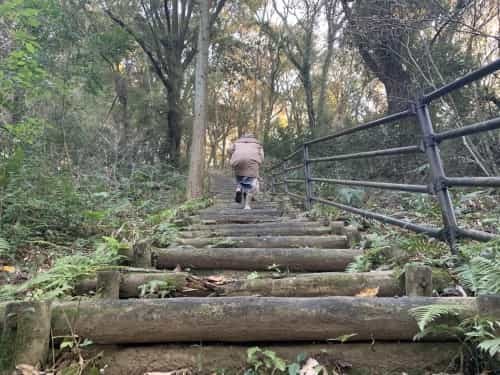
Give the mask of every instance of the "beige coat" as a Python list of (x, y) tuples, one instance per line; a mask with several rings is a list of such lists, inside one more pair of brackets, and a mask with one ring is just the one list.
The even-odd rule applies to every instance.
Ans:
[(229, 151), (231, 154), (230, 164), (233, 168), (236, 176), (259, 177), (259, 169), (260, 165), (264, 160), (264, 152), (260, 143), (252, 136), (243, 136), (233, 143), (232, 147)]

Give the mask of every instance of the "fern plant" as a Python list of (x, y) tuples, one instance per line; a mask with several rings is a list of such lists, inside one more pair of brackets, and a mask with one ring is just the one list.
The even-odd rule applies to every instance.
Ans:
[(6, 259), (11, 258), (10, 249), (11, 249), (10, 246), (9, 242), (5, 239), (1, 237), (0, 238), (0, 259)]
[[(447, 333), (457, 337), (464, 333), (456, 328), (458, 325), (460, 315), (464, 312), (464, 307), (460, 305), (439, 304), (430, 305), (417, 307), (410, 310), (410, 315), (415, 318), (420, 331), (413, 339), (418, 340), (426, 336), (439, 333)], [(445, 322), (441, 322), (446, 319), (448, 320)]]
[(500, 259), (496, 255), (492, 260), (481, 256), (476, 256), (470, 260), (470, 262), (461, 266), (456, 269), (457, 274), (462, 284), (463, 285), (472, 291), (477, 294), (500, 294)]
[(56, 260), (52, 268), (46, 272), (40, 273), (26, 283), (14, 286), (7, 285), (0, 288), (0, 300), (9, 300), (21, 295), (37, 299), (45, 298), (43, 299), (60, 298), (71, 293), (77, 281), (95, 275), (97, 271), (117, 265), (121, 258), (118, 251), (126, 245), (111, 237), (104, 237), (102, 242), (98, 244), (94, 253), (90, 256), (87, 254), (78, 254), (62, 257)]
[(465, 355), (472, 357), (473, 361), (467, 361), (475, 368), (469, 369), (470, 373), (482, 373), (482, 371), (492, 369), (498, 366), (496, 356), (500, 354), (500, 338), (497, 333), (500, 332), (500, 321), (494, 321), (476, 316), (461, 319), (464, 309), (461, 305), (452, 305), (436, 304), (434, 305), (422, 306), (410, 310), (410, 314), (416, 319), (420, 332), (414, 336), (414, 340), (419, 340), (427, 336), (432, 335), (437, 333), (449, 335), (459, 340), (463, 345), (461, 357)]

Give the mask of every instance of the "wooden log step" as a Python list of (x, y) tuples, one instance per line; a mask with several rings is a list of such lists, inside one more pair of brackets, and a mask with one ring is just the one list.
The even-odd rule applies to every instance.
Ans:
[[(187, 273), (179, 272), (132, 272), (128, 273), (122, 273), (119, 288), (119, 298), (135, 298), (139, 297), (140, 293), (139, 287), (153, 281), (157, 281), (164, 282), (179, 291), (183, 290), (186, 286)], [(75, 286), (75, 295), (83, 295), (96, 291), (97, 281), (94, 277), (93, 279), (85, 279), (81, 281)]]
[[(54, 306), (52, 313), (52, 330), (54, 336), (67, 336), (74, 332), (99, 344), (120, 344), (186, 342), (261, 342), (324, 341), (352, 334), (350, 342), (367, 341), (411, 341), (418, 330), (417, 323), (408, 311), (413, 308), (435, 304), (460, 305), (459, 320), (480, 314), (479, 305), (475, 298), (444, 298), (432, 297), (398, 298), (323, 297), (303, 298), (249, 297), (202, 297), (147, 300), (97, 300), (64, 302)], [(451, 339), (450, 334), (437, 334), (431, 338), (437, 342)], [(481, 311), (481, 316), (488, 315), (492, 311)], [(498, 314), (492, 318), (500, 319)]]
[(191, 248), (173, 247), (162, 249), (155, 249), (153, 252), (157, 267), (161, 269), (172, 269), (179, 265), (183, 268), (206, 269), (249, 270), (251, 271), (267, 270), (274, 265), (282, 270), (318, 272), (325, 271), (343, 271), (349, 263), (353, 261), (355, 257), (362, 254), (362, 250), (354, 249), (294, 248)]
[[(160, 296), (163, 288), (168, 285), (168, 292), (173, 293), (177, 296), (206, 296), (210, 295), (227, 296), (252, 296), (301, 297), (334, 296), (353, 296), (361, 292), (368, 293), (370, 292), (379, 297), (396, 296), (404, 294), (404, 288), (392, 272), (344, 273), (323, 273), (288, 275), (284, 274), (282, 278), (277, 278), (268, 273), (263, 274), (257, 279), (247, 279), (242, 275), (226, 275), (212, 274), (199, 277), (180, 272), (164, 272), (152, 273), (141, 272), (120, 274), (119, 291), (116, 298), (141, 298), (141, 287), (149, 283), (160, 282), (166, 285), (158, 285), (159, 290), (149, 291)], [(75, 289), (75, 295), (82, 295), (97, 292), (97, 279), (87, 279), (79, 282)]]
[[(388, 343), (378, 342), (373, 345), (366, 343), (323, 344), (281, 345), (262, 346), (260, 350), (270, 350), (289, 364), (294, 363), (299, 355), (305, 355), (306, 359), (313, 358), (330, 371), (337, 374), (340, 369), (359, 374), (382, 375), (408, 373), (414, 374), (427, 373), (444, 373), (454, 370), (449, 367), (460, 348), (459, 343)], [(223, 369), (225, 374), (242, 374), (250, 366), (247, 362), (247, 351), (252, 346), (234, 345), (173, 345), (127, 346), (99, 345), (85, 351), (85, 358), (94, 358), (99, 352), (103, 354), (98, 366), (105, 369), (107, 375), (121, 375), (125, 374), (140, 375), (147, 373), (174, 373), (182, 369), (188, 369), (192, 374), (207, 375), (218, 373)]]
[[(203, 221), (212, 221), (217, 224), (226, 223), (238, 223), (242, 224), (247, 223), (252, 223), (275, 222), (279, 222), (284, 220), (284, 218), (279, 216), (263, 215), (258, 215), (252, 214), (246, 215), (236, 214), (232, 215), (224, 214), (211, 213), (209, 214), (200, 214), (200, 219)], [(247, 211), (241, 210), (243, 212)]]
[[(201, 224), (194, 224), (182, 229), (185, 230), (209, 230), (213, 228), (216, 229), (228, 229), (251, 228), (270, 228), (288, 226), (300, 228), (304, 226), (309, 227), (326, 226), (330, 225), (330, 223), (327, 219), (323, 219), (315, 221), (305, 218), (292, 219), (286, 218), (281, 218), (281, 220), (271, 222), (259, 223), (228, 223), (218, 224), (214, 221), (206, 220), (201, 222)], [(331, 223), (331, 225), (335, 232), (344, 227), (344, 222), (340, 221), (336, 221)]]
[(404, 295), (404, 286), (396, 277), (393, 272), (382, 272), (376, 272), (356, 273), (334, 272), (307, 274), (301, 274), (289, 277), (279, 278), (259, 278), (251, 280), (239, 280), (220, 286), (225, 296), (249, 296), (296, 297), (341, 296), (354, 296), (360, 293), (370, 294), (381, 297), (391, 297)]
[(213, 208), (209, 208), (204, 210), (200, 211), (200, 215), (201, 219), (205, 219), (213, 215), (226, 215), (230, 216), (234, 215), (249, 216), (281, 216), (281, 210), (273, 208), (268, 208), (245, 210), (242, 208), (233, 209), (225, 208), (219, 209)]
[[(220, 202), (216, 200), (214, 206), (213, 204), (212, 208), (223, 209), (233, 209), (238, 210), (242, 208), (242, 204), (234, 202), (234, 200), (229, 202), (225, 201)], [(251, 203), (251, 205), (252, 209), (275, 208), (279, 208), (279, 204), (280, 203), (263, 200), (258, 200)]]
[(338, 235), (331, 235), (327, 236), (284, 236), (280, 237), (276, 236), (251, 236), (211, 238), (187, 238), (178, 240), (179, 244), (197, 247), (204, 247), (208, 246), (221, 247), (268, 248), (283, 248), (287, 247), (294, 248), (304, 247), (327, 248), (344, 248), (348, 247), (348, 240), (346, 236)]
[(229, 236), (237, 237), (238, 236), (279, 236), (302, 235), (313, 235), (318, 236), (327, 235), (332, 233), (332, 228), (323, 226), (288, 226), (284, 225), (280, 227), (266, 227), (254, 228), (248, 227), (229, 229), (215, 229), (205, 230), (183, 231), (179, 232), (179, 236), (182, 238), (205, 238)]

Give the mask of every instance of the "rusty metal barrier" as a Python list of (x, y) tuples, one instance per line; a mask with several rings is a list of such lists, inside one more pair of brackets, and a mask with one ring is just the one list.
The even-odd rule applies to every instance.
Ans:
[[(500, 176), (490, 177), (447, 177), (440, 154), (440, 143), (448, 140), (494, 130), (500, 128), (500, 117), (459, 128), (435, 133), (431, 119), (429, 106), (433, 101), (490, 74), (500, 70), (500, 59), (491, 63), (427, 94), (420, 96), (415, 102), (409, 103), (407, 110), (397, 113), (322, 137), (306, 141), (295, 151), (271, 168), (271, 189), (274, 193), (282, 184), (284, 192), (296, 199), (303, 199), (307, 210), (315, 203), (329, 205), (368, 218), (394, 225), (446, 241), (453, 253), (457, 253), (457, 240), (461, 238), (469, 238), (481, 241), (486, 241), (496, 238), (494, 234), (478, 230), (459, 228), (449, 191), (449, 187), (500, 187)], [(441, 228), (413, 223), (383, 214), (325, 199), (314, 195), (314, 182), (319, 182), (427, 194), (435, 196), (440, 207), (443, 223)], [(430, 180), (428, 185), (416, 185), (358, 180), (332, 179), (312, 175), (311, 164), (364, 158), (424, 153), (430, 168)], [(314, 158), (310, 158), (309, 154), (313, 146), (320, 143), (395, 122), (407, 118), (415, 118), (419, 126), (419, 144), (400, 147)], [(305, 184), (305, 196), (290, 192), (290, 185)], [(287, 174), (303, 168), (304, 179), (289, 179)], [(301, 163), (290, 166), (290, 161), (300, 155)]]

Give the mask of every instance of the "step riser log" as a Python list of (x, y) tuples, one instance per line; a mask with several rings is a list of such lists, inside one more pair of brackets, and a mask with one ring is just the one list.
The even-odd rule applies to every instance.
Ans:
[(333, 235), (320, 237), (312, 236), (297, 236), (275, 237), (271, 236), (249, 237), (224, 237), (220, 241), (216, 238), (179, 239), (179, 244), (202, 248), (208, 246), (218, 246), (218, 243), (224, 243), (219, 246), (222, 247), (253, 248), (296, 248), (303, 247), (330, 248), (339, 249), (348, 247), (348, 241), (346, 236)]
[(218, 224), (233, 223), (245, 224), (246, 223), (253, 223), (276, 222), (283, 222), (283, 218), (279, 216), (259, 215), (240, 215), (236, 214), (232, 215), (208, 214), (200, 215), (200, 219), (206, 221), (213, 221)]
[(314, 235), (318, 236), (327, 235), (332, 233), (332, 229), (327, 227), (293, 228), (288, 228), (284, 227), (282, 228), (260, 228), (254, 229), (248, 228), (221, 230), (188, 231), (180, 232), (180, 237), (185, 238), (204, 238), (230, 236), (271, 236), (269, 235), (278, 236), (305, 235)]
[(252, 271), (267, 270), (273, 265), (277, 265), (281, 270), (318, 272), (325, 271), (343, 271), (349, 263), (353, 261), (355, 257), (362, 254), (362, 250), (348, 249), (327, 249), (305, 248), (213, 248), (206, 249), (173, 248), (155, 250), (156, 266), (161, 269), (172, 269), (179, 265), (184, 269), (188, 267), (196, 269), (213, 269), (246, 270)]
[[(187, 273), (179, 272), (159, 272), (155, 273), (122, 273), (119, 288), (119, 298), (136, 298), (140, 295), (139, 288), (140, 286), (152, 281), (164, 281), (173, 287), (177, 290), (182, 290), (186, 285), (186, 279), (189, 275)], [(75, 288), (75, 294), (78, 295), (88, 294), (96, 291), (97, 279), (86, 279), (78, 283)]]
[(230, 296), (250, 296), (254, 295), (278, 297), (307, 297), (330, 296), (354, 296), (365, 290), (366, 293), (367, 288), (374, 289), (378, 288), (377, 297), (389, 297), (400, 296), (404, 294), (401, 283), (392, 272), (348, 273), (338, 273), (328, 273), (308, 274), (300, 275), (278, 279), (264, 279), (245, 280), (237, 281), (221, 287), (225, 295)]
[(249, 224), (195, 224), (185, 228), (185, 230), (230, 230), (234, 229), (238, 230), (243, 228), (247, 229), (286, 228), (306, 228), (322, 226), (331, 226), (335, 233), (340, 232), (344, 227), (344, 223), (339, 221), (333, 222), (331, 224), (326, 220), (311, 221), (306, 219), (302, 219), (298, 220), (290, 220), (278, 222)]
[[(60, 304), (53, 309), (52, 328), (55, 336), (69, 335), (71, 331), (64, 316), (68, 317), (74, 332), (99, 344), (165, 343), (170, 342), (243, 342), (314, 341), (328, 340), (347, 334), (356, 334), (349, 341), (411, 341), (418, 330), (415, 319), (408, 314), (411, 308), (433, 304), (459, 304), (464, 307), (460, 318), (475, 316), (478, 312), (476, 298), (365, 298), (343, 297), (305, 298), (242, 297), (180, 298), (157, 300), (111, 300), (68, 302)], [(449, 336), (438, 334), (433, 340), (450, 340)]]

